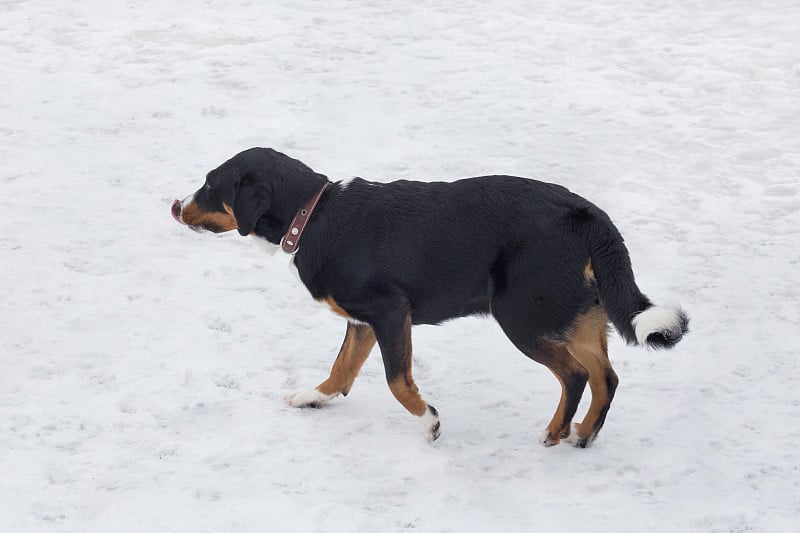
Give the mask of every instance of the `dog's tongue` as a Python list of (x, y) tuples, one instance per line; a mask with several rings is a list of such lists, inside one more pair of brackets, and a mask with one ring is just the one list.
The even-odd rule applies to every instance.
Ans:
[(181, 204), (181, 200), (175, 199), (171, 206), (170, 211), (173, 218), (179, 223), (184, 224), (180, 218)]

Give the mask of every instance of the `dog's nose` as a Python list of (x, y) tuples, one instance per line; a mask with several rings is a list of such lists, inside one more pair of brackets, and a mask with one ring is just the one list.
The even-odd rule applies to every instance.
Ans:
[(180, 200), (175, 199), (171, 207), (171, 213), (174, 219), (179, 223), (184, 224), (180, 217), (181, 213), (182, 205)]

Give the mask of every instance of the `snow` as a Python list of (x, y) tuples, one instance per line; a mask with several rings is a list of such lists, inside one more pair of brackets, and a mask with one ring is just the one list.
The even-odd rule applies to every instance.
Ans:
[[(800, 524), (800, 348), (800, 6), (795, 2), (462, 1), (202, 2), (0, 1), (0, 208), (4, 222), (0, 240), (0, 519), (3, 531), (574, 531), (790, 532)], [(287, 268), (287, 255), (267, 256), (251, 238), (194, 234), (171, 220), (169, 203), (199, 188), (206, 172), (243, 148), (273, 146), (335, 179), (451, 179), (493, 173), (525, 175), (563, 184), (607, 210), (626, 237), (640, 288), (659, 305), (681, 304), (692, 319), (691, 332), (673, 351), (646, 351), (613, 339), (609, 348), (621, 383), (603, 431), (592, 448), (542, 447), (536, 441), (558, 402), (559, 386), (547, 370), (520, 356), (491, 320), (475, 318), (415, 329), (415, 377), (423, 395), (440, 413), (443, 436), (429, 445), (417, 422), (390, 396), (378, 355), (373, 352), (348, 398), (336, 398), (322, 409), (293, 409), (282, 398), (291, 389), (314, 386), (326, 377), (345, 331), (345, 322), (314, 302)]]

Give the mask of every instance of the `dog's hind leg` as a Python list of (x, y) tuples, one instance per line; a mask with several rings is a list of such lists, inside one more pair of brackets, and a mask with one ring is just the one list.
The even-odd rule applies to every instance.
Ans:
[(348, 322), (346, 335), (336, 360), (331, 370), (329, 378), (313, 389), (298, 389), (287, 394), (286, 399), (289, 404), (296, 407), (320, 407), (339, 394), (348, 395), (360, 369), (376, 342), (375, 334), (369, 325), (361, 323), (357, 324)]
[(415, 383), (412, 374), (411, 314), (407, 303), (386, 310), (380, 317), (373, 320), (373, 326), (381, 352), (384, 364), (387, 381), (392, 393), (405, 409), (415, 416), (419, 417), (423, 425), (426, 437), (430, 441), (436, 440), (440, 434), (440, 425), (437, 411), (423, 400)]
[(492, 300), (492, 312), (503, 330), (515, 346), (531, 359), (546, 366), (557, 377), (562, 389), (561, 396), (556, 411), (539, 440), (545, 446), (557, 445), (561, 439), (570, 436), (571, 424), (590, 375), (586, 367), (571, 355), (567, 347), (558, 341), (549, 339), (545, 332), (537, 328), (537, 324), (529, 318), (535, 314), (528, 312), (529, 303), (521, 299), (519, 295), (508, 293), (502, 296), (495, 296)]
[(528, 349), (522, 350), (528, 357), (548, 367), (558, 380), (562, 388), (562, 392), (558, 406), (551, 420), (539, 440), (543, 446), (552, 446), (558, 444), (561, 439), (569, 436), (571, 428), (571, 423), (580, 401), (588, 379), (589, 373), (584, 366), (574, 359), (564, 347), (556, 346), (543, 346), (534, 351)]
[(607, 337), (608, 319), (602, 308), (596, 307), (577, 319), (570, 333), (566, 346), (569, 351), (589, 372), (589, 384), (592, 397), (590, 406), (582, 422), (574, 425), (567, 441), (579, 447), (586, 447), (592, 443), (602, 427), (613, 398), (619, 380), (610, 363), (607, 352)]

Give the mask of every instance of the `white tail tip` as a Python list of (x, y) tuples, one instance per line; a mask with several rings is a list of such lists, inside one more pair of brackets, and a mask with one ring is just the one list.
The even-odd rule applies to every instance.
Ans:
[(655, 348), (668, 348), (677, 343), (688, 330), (689, 318), (680, 308), (672, 308), (653, 306), (634, 316), (631, 322), (635, 330), (637, 341), (640, 345), (648, 345)]

